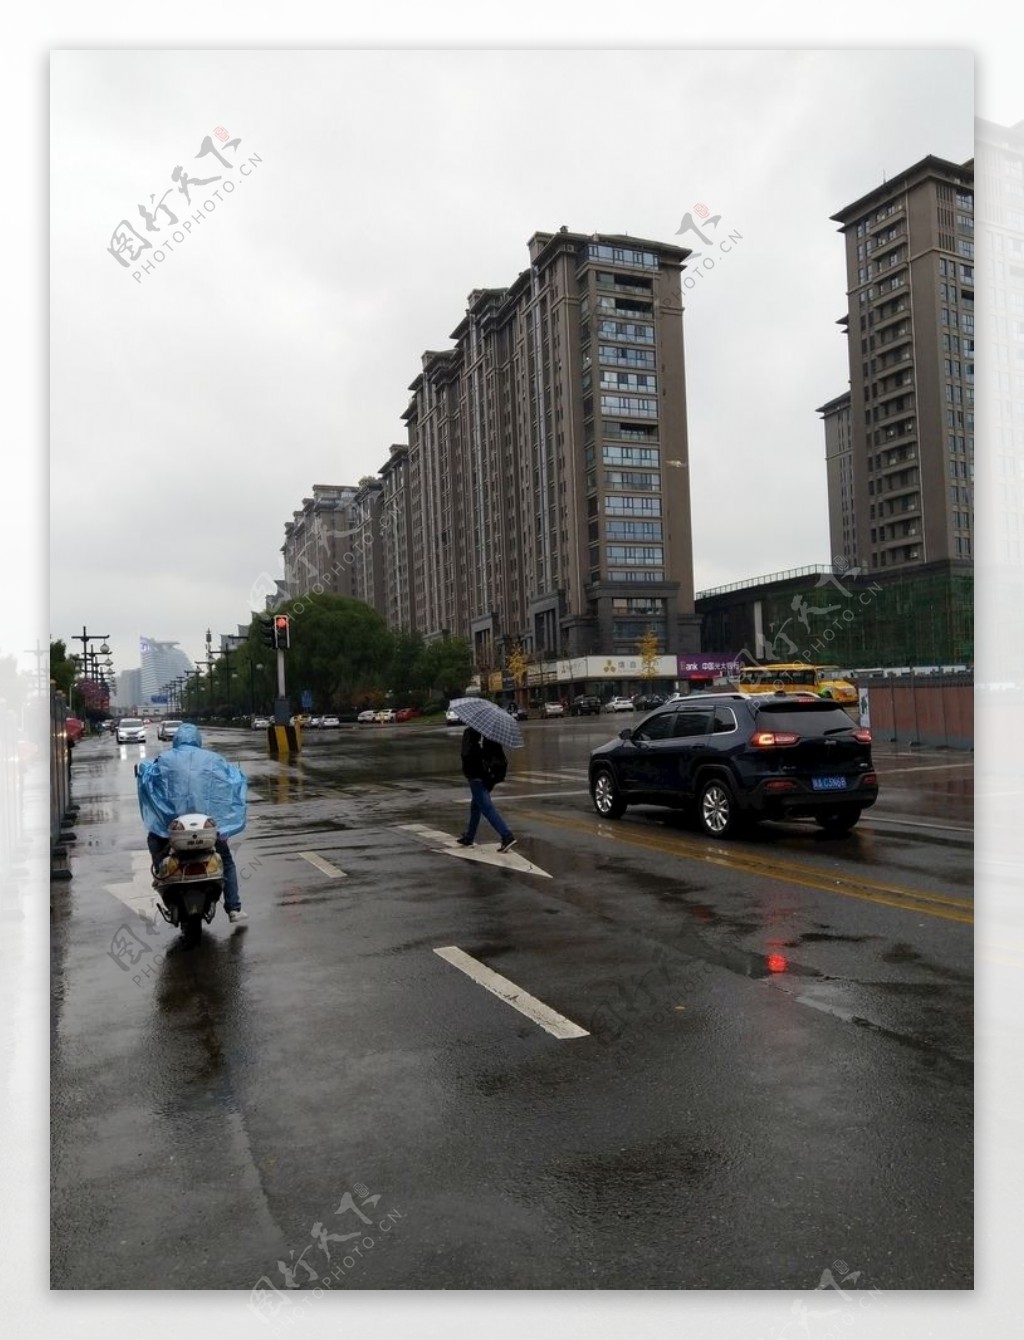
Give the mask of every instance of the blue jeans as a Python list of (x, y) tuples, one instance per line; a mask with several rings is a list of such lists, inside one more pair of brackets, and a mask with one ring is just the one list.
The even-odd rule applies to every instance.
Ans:
[(468, 780), (471, 796), (471, 804), (468, 824), (464, 836), (470, 841), (474, 841), (481, 817), (485, 817), (503, 841), (511, 835), (511, 831), (494, 805), (483, 781), (477, 778)]
[[(226, 912), (236, 911), (241, 909), (237, 869), (227, 840), (217, 837), (216, 850), (222, 859), (224, 875), (224, 907)], [(155, 864), (168, 845), (168, 839), (153, 833), (148, 833), (147, 842), (152, 860)]]

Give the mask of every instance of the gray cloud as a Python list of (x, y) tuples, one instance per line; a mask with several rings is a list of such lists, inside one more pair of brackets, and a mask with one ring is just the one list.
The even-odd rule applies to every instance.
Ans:
[[(88, 624), (110, 634), (119, 668), (135, 666), (139, 633), (177, 639), (195, 657), (207, 628), (229, 632), (248, 615), (248, 593), (259, 572), (279, 573), (283, 525), (314, 483), (347, 483), (376, 471), (404, 430), (400, 418), (424, 348), (445, 348), (471, 288), (509, 283), (527, 263), (526, 240), (535, 229), (607, 230), (672, 241), (683, 213), (703, 201), (744, 239), (687, 297), (685, 323), (697, 585), (703, 587), (829, 558), (822, 430), (814, 408), (847, 386), (844, 340), (835, 324), (846, 302), (842, 244), (829, 214), (928, 153), (962, 161), (973, 153), (972, 57), (960, 51), (228, 52), (58, 52), (52, 66), (51, 632), (59, 637)], [(221, 124), (264, 161), (140, 286), (104, 250), (114, 226), (168, 187), (177, 163), (202, 176), (213, 159), (193, 160), (201, 139)]]

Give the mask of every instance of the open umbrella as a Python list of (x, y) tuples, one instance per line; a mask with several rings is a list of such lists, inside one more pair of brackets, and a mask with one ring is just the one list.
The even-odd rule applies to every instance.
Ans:
[(487, 699), (465, 697), (453, 700), (449, 705), (463, 723), (489, 739), (509, 748), (515, 749), (523, 746), (523, 739), (518, 723), (503, 709)]

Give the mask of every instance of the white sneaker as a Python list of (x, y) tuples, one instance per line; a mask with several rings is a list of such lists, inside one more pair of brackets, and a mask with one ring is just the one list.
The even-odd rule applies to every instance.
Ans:
[(229, 921), (232, 923), (236, 923), (244, 919), (247, 919), (247, 914), (243, 909), (230, 911), (228, 914)]

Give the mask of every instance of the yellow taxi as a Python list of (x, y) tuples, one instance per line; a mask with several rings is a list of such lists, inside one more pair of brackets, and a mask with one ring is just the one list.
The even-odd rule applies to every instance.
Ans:
[(814, 693), (823, 698), (829, 698), (844, 705), (858, 703), (858, 691), (854, 683), (841, 675), (838, 666), (815, 666), (802, 663), (776, 663), (741, 669), (738, 678), (738, 687), (742, 692), (755, 693)]

